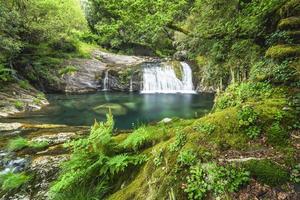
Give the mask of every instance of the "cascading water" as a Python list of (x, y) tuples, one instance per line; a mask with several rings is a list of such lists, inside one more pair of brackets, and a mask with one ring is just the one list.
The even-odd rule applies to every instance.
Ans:
[(185, 62), (181, 62), (182, 81), (177, 77), (175, 72), (172, 66), (168, 64), (154, 63), (149, 63), (144, 66), (143, 73), (143, 89), (141, 93), (197, 93), (193, 90), (192, 75), (192, 71), (189, 65)]
[(131, 75), (130, 82), (130, 87), (129, 91), (132, 92), (133, 92), (133, 79)]
[(105, 76), (103, 80), (103, 91), (108, 91), (109, 89), (109, 71), (108, 69), (105, 73)]

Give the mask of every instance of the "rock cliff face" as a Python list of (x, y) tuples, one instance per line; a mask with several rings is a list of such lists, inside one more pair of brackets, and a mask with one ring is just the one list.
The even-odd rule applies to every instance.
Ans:
[(66, 61), (66, 65), (76, 67), (76, 72), (71, 74), (67, 74), (62, 77), (60, 84), (56, 86), (58, 91), (70, 93), (79, 93), (94, 92), (98, 90), (104, 90), (106, 86), (105, 85), (105, 78), (107, 78), (109, 83), (109, 90), (122, 91), (128, 91), (130, 90), (135, 91), (139, 90), (140, 81), (140, 77), (139, 68), (141, 63), (145, 62), (149, 58), (143, 57), (129, 56), (103, 52), (99, 50), (95, 50), (92, 55), (92, 59), (75, 59)]

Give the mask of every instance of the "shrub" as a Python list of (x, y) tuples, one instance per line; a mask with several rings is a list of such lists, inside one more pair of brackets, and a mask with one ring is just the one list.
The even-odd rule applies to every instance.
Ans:
[(65, 38), (60, 38), (59, 40), (53, 41), (50, 45), (53, 50), (67, 52), (67, 53), (76, 52), (77, 50), (77, 46), (74, 41), (68, 40)]
[(5, 191), (10, 190), (12, 190), (18, 188), (23, 185), (30, 180), (30, 176), (25, 175), (27, 174), (21, 173), (14, 173), (10, 172), (6, 174), (1, 174), (0, 177), (0, 181), (1, 189)]
[(19, 81), (18, 83), (21, 88), (25, 89), (29, 89), (30, 87), (30, 85), (28, 81), (26, 80), (21, 80), (23, 81)]
[(253, 160), (245, 163), (245, 168), (249, 171), (250, 171), (251, 176), (252, 176), (258, 180), (259, 182), (267, 184), (271, 186), (275, 186), (280, 185), (286, 182), (287, 182), (289, 177), (287, 172), (282, 167), (275, 163), (271, 161), (267, 160)]
[(14, 70), (7, 68), (5, 66), (0, 63), (0, 82), (5, 82), (10, 81), (14, 78), (12, 76), (14, 72)]
[(290, 61), (287, 60), (282, 62), (277, 62), (270, 60), (262, 60), (264, 61), (257, 62), (251, 69), (250, 75), (250, 79), (256, 81), (269, 81), (273, 83), (282, 83), (286, 84), (287, 83), (292, 82), (296, 79), (297, 75), (297, 74), (296, 70), (292, 67), (290, 65)]
[(225, 167), (219, 166), (215, 163), (207, 163), (207, 164), (191, 166), (189, 174), (187, 177), (187, 185), (184, 191), (188, 194), (188, 199), (194, 200), (195, 199), (202, 199), (210, 192), (215, 196), (219, 197), (223, 195), (227, 192), (233, 192), (238, 190), (240, 186), (248, 182), (249, 180), (249, 173), (239, 168), (230, 165)]
[(75, 74), (78, 70), (79, 69), (75, 66), (70, 66), (72, 65), (68, 66), (67, 66), (59, 70), (59, 74), (62, 76), (67, 75), (71, 75)]
[(246, 83), (237, 84), (233, 84), (228, 87), (225, 92), (216, 97), (216, 102), (214, 108), (215, 110), (219, 110), (224, 109), (229, 107), (233, 107), (241, 104), (247, 101), (257, 101), (268, 98), (275, 94), (275, 91), (270, 84), (266, 83), (262, 83), (258, 82), (259, 83), (249, 82), (244, 82)]

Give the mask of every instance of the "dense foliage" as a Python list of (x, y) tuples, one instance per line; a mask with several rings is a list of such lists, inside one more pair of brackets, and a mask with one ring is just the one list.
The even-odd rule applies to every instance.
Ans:
[(121, 1), (115, 0), (89, 0), (89, 3), (87, 7), (88, 11), (88, 20), (93, 32), (99, 35), (98, 40), (99, 43), (108, 47), (119, 47), (123, 45), (143, 45), (157, 49), (163, 50), (163, 48), (170, 48), (172, 41), (172, 29), (176, 28), (176, 22), (184, 16), (184, 11), (187, 11), (189, 4), (194, 1), (184, 0), (155, 0), (151, 1), (139, 0), (125, 0)]
[[(77, 31), (85, 31), (87, 27), (83, 13), (77, 0), (10, 0), (12, 1), (1, 0), (0, 5), (0, 81), (9, 81), (14, 71), (13, 69), (18, 67), (16, 62), (24, 57), (32, 56), (30, 60), (26, 59), (24, 64), (31, 64), (37, 54), (42, 54), (46, 57), (48, 51), (44, 48), (48, 46), (54, 50), (57, 50), (63, 48), (64, 51), (73, 51), (69, 48), (66, 48), (65, 41), (70, 41)], [(63, 47), (59, 46), (63, 43)]]

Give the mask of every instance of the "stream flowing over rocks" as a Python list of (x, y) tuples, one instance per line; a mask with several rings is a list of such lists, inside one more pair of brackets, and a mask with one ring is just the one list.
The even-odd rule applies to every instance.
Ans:
[(50, 183), (56, 179), (58, 174), (59, 168), (61, 163), (69, 159), (68, 148), (63, 147), (63, 143), (70, 141), (71, 139), (75, 139), (84, 135), (89, 131), (89, 127), (71, 127), (60, 125), (50, 125), (46, 124), (42, 125), (37, 125), (13, 123), (0, 123), (0, 130), (1, 137), (0, 144), (0, 149), (4, 149), (5, 145), (9, 139), (19, 136), (26, 138), (29, 142), (46, 142), (49, 144), (44, 148), (38, 149), (24, 148), (16, 152), (10, 152), (6, 150), (0, 150), (0, 174), (15, 173), (20, 173), (25, 172), (31, 175), (31, 178), (28, 184), (16, 191), (9, 192), (0, 194), (0, 200), (23, 200), (27, 199), (42, 200), (48, 199), (47, 191), (48, 191)]

